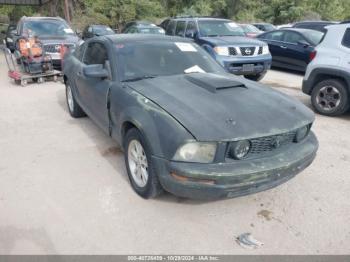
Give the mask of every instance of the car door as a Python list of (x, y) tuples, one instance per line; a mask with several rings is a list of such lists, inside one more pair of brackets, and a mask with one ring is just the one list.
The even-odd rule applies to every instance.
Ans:
[(282, 42), (284, 35), (284, 31), (272, 31), (274, 32), (270, 32), (262, 34), (259, 38), (260, 39), (264, 41), (268, 44), (273, 61), (273, 65), (278, 66), (280, 66), (283, 61), (283, 55), (284, 51), (282, 47), (283, 47), (283, 42)]
[(313, 48), (303, 35), (297, 32), (290, 31), (286, 31), (284, 35), (284, 39), (282, 48), (284, 49), (284, 53), (283, 60), (286, 66), (287, 67), (293, 70), (305, 71), (306, 67), (310, 60), (310, 53), (312, 52)]
[[(96, 40), (97, 41), (90, 41), (87, 46), (83, 56), (81, 67), (77, 74), (76, 86), (85, 111), (104, 131), (108, 132), (109, 124), (109, 120), (107, 106), (107, 96), (110, 88), (113, 83), (113, 70), (112, 66), (113, 62), (112, 56), (104, 42)], [(84, 68), (90, 65), (100, 65), (109, 72), (110, 77), (104, 79), (92, 77), (87, 77), (84, 73)]]

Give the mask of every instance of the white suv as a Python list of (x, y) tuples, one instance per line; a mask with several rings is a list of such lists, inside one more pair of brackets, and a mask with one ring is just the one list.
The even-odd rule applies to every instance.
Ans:
[(339, 115), (344, 113), (350, 108), (350, 24), (339, 24), (326, 27), (327, 31), (323, 39), (316, 49), (316, 58), (308, 65), (303, 84), (303, 92), (311, 96), (312, 103), (317, 112), (324, 115), (333, 116)]

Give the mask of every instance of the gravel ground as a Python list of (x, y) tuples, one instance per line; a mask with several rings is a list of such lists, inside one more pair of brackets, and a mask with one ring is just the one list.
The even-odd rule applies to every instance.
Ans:
[[(134, 193), (129, 185), (124, 166), (124, 158), (117, 144), (96, 127), (88, 118), (76, 120), (70, 117), (66, 109), (64, 87), (61, 83), (32, 84), (25, 87), (16, 86), (7, 78), (5, 62), (1, 57), (0, 65), (0, 254), (161, 254), (344, 254), (349, 253), (350, 239), (350, 135), (350, 116), (330, 118), (317, 115), (314, 130), (318, 137), (320, 144), (318, 155), (312, 166), (290, 181), (274, 189), (257, 194), (239, 198), (209, 202), (186, 200), (167, 194), (153, 200), (143, 200)], [(270, 71), (263, 82), (302, 101), (309, 107), (309, 98), (300, 92), (301, 75), (277, 71)], [(265, 245), (255, 250), (244, 249), (235, 242), (235, 237), (248, 231)]]

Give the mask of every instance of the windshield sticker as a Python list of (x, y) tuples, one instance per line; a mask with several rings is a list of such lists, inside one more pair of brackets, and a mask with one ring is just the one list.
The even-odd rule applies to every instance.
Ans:
[(64, 31), (66, 33), (74, 33), (72, 29), (68, 28), (65, 28)]
[(235, 23), (231, 22), (227, 24), (232, 28), (236, 28), (239, 26)]
[(191, 44), (189, 43), (176, 42), (175, 45), (183, 52), (197, 52), (196, 48)]
[(189, 68), (185, 70), (184, 69), (184, 73), (188, 74), (193, 73), (205, 73), (205, 71), (197, 65), (194, 66)]

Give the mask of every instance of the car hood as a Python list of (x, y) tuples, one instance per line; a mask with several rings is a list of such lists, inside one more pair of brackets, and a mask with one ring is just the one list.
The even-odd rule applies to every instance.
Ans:
[(39, 36), (39, 40), (44, 44), (75, 44), (79, 41), (79, 37), (75, 35), (68, 35), (64, 36)]
[(296, 100), (270, 88), (247, 80), (232, 76), (200, 73), (187, 75), (165, 76), (128, 83), (128, 86), (138, 92), (158, 105), (170, 114), (192, 134), (198, 141), (230, 141), (274, 135), (290, 131), (313, 122), (314, 118), (313, 112)]
[(202, 41), (203, 40), (217, 46), (220, 45), (233, 45), (237, 46), (254, 45), (260, 46), (265, 44), (263, 42), (255, 39), (247, 38), (249, 37), (231, 36), (225, 36), (221, 37), (202, 37)]

